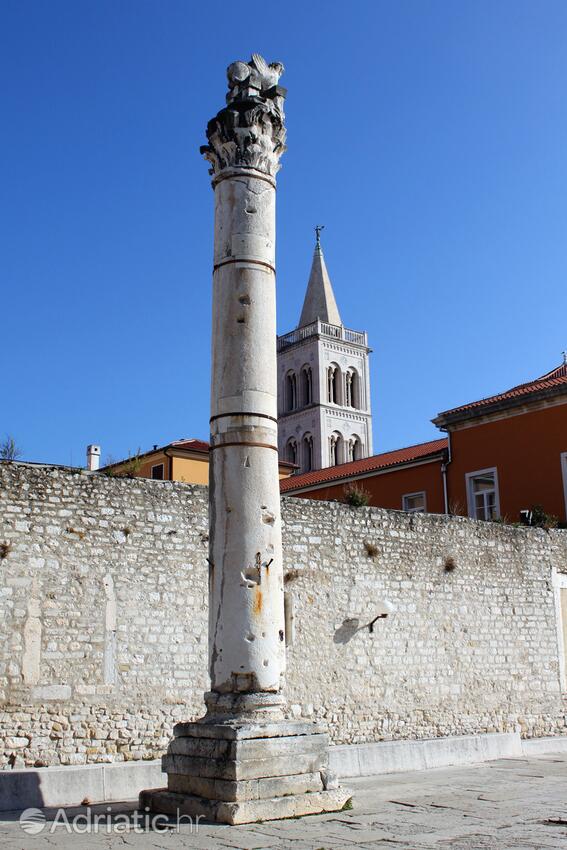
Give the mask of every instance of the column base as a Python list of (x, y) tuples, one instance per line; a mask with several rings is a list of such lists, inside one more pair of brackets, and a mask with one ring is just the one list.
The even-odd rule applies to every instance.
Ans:
[(162, 762), (168, 777), (168, 789), (142, 791), (139, 806), (156, 813), (200, 816), (217, 823), (236, 824), (293, 817), (340, 810), (350, 798), (350, 792), (338, 786), (338, 779), (328, 771), (328, 735), (321, 725), (299, 721), (282, 721), (275, 723), (256, 723), (252, 720), (220, 723), (181, 723), (174, 728), (174, 737)]
[(180, 793), (171, 792), (166, 789), (142, 792), (140, 796), (140, 808), (146, 807), (152, 812), (175, 816), (180, 815), (187, 815), (193, 818), (200, 817), (209, 822), (235, 825), (341, 811), (352, 795), (343, 788), (339, 789), (239, 802), (218, 801)]

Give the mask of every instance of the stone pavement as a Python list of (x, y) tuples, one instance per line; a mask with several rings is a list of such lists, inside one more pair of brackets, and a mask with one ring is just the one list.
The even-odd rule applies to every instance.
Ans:
[[(132, 828), (132, 804), (113, 805), (110, 833), (105, 820), (96, 833), (73, 834), (63, 822), (53, 827), (55, 812), (47, 811), (47, 820), (38, 834), (27, 834), (19, 824), (19, 813), (0, 815), (0, 847), (4, 850), (45, 850), (52, 848), (116, 850), (131, 847), (141, 850), (191, 848), (198, 850), (280, 850), (327, 850), (365, 847), (374, 850), (500, 850), (543, 850), (567, 848), (567, 752), (520, 759), (505, 759), (480, 765), (356, 779), (349, 783), (354, 795), (352, 809), (338, 813), (236, 827), (200, 824), (197, 832), (187, 824), (134, 832)], [(78, 811), (83, 815), (78, 827), (85, 832), (85, 808), (64, 811), (69, 823)], [(107, 805), (92, 807), (91, 812), (106, 815)], [(126, 821), (131, 829), (125, 831)]]

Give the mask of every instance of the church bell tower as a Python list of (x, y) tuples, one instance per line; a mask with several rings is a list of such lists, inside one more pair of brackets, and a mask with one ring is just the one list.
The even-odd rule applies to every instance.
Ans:
[(301, 473), (333, 466), (372, 455), (372, 424), (369, 376), (369, 350), (366, 332), (350, 330), (343, 325), (324, 258), (320, 237), (321, 227), (317, 225), (315, 249), (305, 298), (298, 327), (289, 333), (277, 338), (279, 451), (280, 458), (298, 464)]

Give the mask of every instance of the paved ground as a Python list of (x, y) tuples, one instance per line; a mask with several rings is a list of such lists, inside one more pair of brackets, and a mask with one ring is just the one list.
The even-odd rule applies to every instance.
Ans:
[[(132, 805), (113, 806), (112, 821), (107, 832), (107, 806), (92, 807), (89, 815), (102, 814), (105, 818), (97, 833), (75, 834), (64, 822), (55, 825), (56, 812), (50, 811), (38, 834), (26, 833), (19, 824), (19, 813), (0, 815), (0, 847), (4, 850), (46, 850), (50, 848), (108, 850), (140, 850), (194, 848), (198, 850), (261, 850), (271, 848), (275, 850), (347, 850), (351, 848), (370, 848), (377, 850), (530, 850), (567, 849), (567, 753), (519, 759), (506, 759), (471, 767), (442, 769), (352, 780), (349, 784), (353, 791), (353, 809), (336, 814), (234, 827), (200, 824), (197, 832), (187, 824), (165, 828), (133, 831)], [(70, 825), (75, 814), (80, 813), (79, 830), (85, 831), (86, 809), (64, 811)]]

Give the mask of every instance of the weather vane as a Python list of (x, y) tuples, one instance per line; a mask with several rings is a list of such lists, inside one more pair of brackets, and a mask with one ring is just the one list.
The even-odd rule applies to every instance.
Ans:
[(315, 229), (316, 235), (316, 248), (320, 249), (321, 245), (320, 240), (320, 234), (322, 230), (323, 230), (325, 226), (323, 225), (316, 225), (314, 229)]

